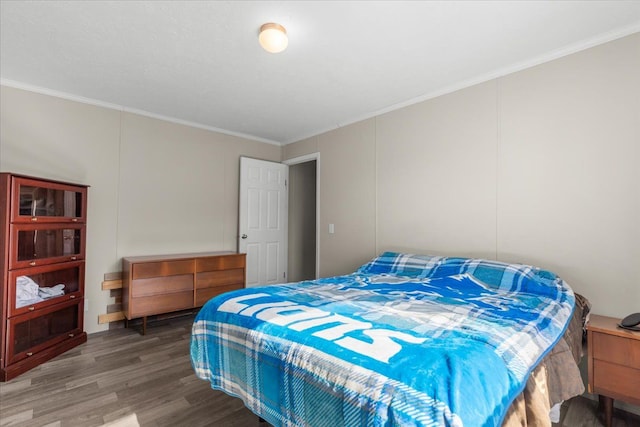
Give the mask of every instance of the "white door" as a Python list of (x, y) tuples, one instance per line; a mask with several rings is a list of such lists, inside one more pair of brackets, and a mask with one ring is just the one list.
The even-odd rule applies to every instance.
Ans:
[(286, 282), (287, 272), (288, 189), (287, 191), (288, 166), (284, 164), (242, 157), (240, 161), (239, 229), (239, 237), (238, 244), (239, 252), (247, 254), (246, 277), (246, 287)]

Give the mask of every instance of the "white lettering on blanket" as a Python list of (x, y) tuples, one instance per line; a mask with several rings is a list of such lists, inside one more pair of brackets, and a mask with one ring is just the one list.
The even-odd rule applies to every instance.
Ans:
[[(219, 311), (257, 318), (276, 325), (284, 326), (297, 331), (301, 331), (326, 325), (332, 325), (311, 334), (317, 337), (333, 342), (347, 349), (383, 362), (388, 363), (389, 359), (399, 352), (402, 348), (398, 341), (418, 344), (424, 342), (427, 338), (419, 338), (403, 332), (384, 329), (374, 328), (371, 323), (359, 321), (348, 317), (287, 301), (265, 303), (252, 305), (241, 303), (249, 300), (270, 296), (264, 292), (255, 294), (242, 296), (227, 300), (219, 307)], [(353, 331), (362, 331), (373, 342), (368, 342), (345, 335)]]

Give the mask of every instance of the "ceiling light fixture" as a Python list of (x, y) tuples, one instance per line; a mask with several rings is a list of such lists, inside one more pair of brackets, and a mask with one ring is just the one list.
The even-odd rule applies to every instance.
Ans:
[(267, 52), (274, 53), (279, 53), (286, 49), (288, 43), (288, 39), (285, 28), (281, 25), (276, 23), (266, 23), (261, 26), (259, 36), (259, 43)]

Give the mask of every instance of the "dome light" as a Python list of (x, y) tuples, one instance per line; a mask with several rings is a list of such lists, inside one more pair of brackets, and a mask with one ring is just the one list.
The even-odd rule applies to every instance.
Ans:
[(281, 25), (276, 23), (267, 23), (262, 25), (260, 29), (259, 40), (260, 45), (268, 52), (273, 53), (279, 53), (286, 49), (288, 43), (288, 39), (285, 28)]

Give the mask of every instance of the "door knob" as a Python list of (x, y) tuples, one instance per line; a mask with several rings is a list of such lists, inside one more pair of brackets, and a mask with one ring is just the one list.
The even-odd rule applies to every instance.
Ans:
[(248, 236), (246, 234), (242, 234), (241, 238), (243, 239), (247, 239)]

